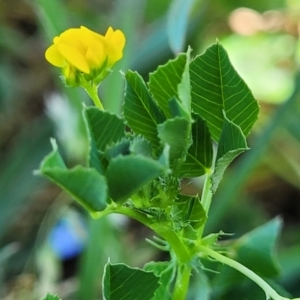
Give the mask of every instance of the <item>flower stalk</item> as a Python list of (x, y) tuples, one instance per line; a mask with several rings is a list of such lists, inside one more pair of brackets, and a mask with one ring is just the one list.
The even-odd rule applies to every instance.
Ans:
[(92, 82), (86, 82), (86, 83), (83, 87), (87, 93), (94, 103), (96, 107), (103, 111), (104, 109), (104, 108), (98, 94), (98, 89), (97, 85)]

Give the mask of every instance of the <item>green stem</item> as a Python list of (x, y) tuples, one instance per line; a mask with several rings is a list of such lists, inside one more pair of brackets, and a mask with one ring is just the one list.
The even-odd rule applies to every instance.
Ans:
[(187, 249), (179, 235), (171, 228), (160, 223), (155, 222), (151, 219), (145, 214), (126, 206), (120, 205), (114, 203), (110, 205), (104, 210), (100, 212), (93, 213), (92, 216), (95, 218), (99, 218), (112, 213), (122, 214), (134, 219), (138, 221), (154, 231), (156, 233), (166, 240), (175, 254), (177, 260), (181, 263), (186, 263), (190, 261), (192, 254)]
[(152, 230), (159, 235), (168, 242), (171, 248), (175, 254), (177, 259), (181, 263), (189, 262), (191, 258), (191, 255), (183, 243), (181, 239), (175, 231), (167, 226), (154, 222), (144, 214), (127, 207), (121, 206), (114, 212), (116, 213), (120, 213), (132, 218), (140, 222)]
[(98, 87), (94, 83), (86, 82), (85, 86), (84, 84), (83, 86), (87, 93), (93, 101), (96, 107), (97, 107), (101, 110), (104, 110), (104, 108), (99, 97), (98, 92)]
[(209, 172), (210, 173), (206, 173), (206, 176), (204, 184), (201, 198), (201, 202), (203, 207), (207, 214), (208, 214), (210, 208), (212, 196), (211, 185), (211, 173)]
[[(204, 184), (201, 197), (201, 202), (202, 206), (205, 211), (207, 216), (208, 216), (209, 211), (211, 203), (212, 198), (211, 183), (211, 172), (207, 172), (206, 175)], [(199, 229), (198, 231), (199, 237), (200, 238), (202, 237), (204, 229), (206, 223), (204, 223)]]
[(268, 299), (270, 297), (274, 300), (289, 300), (289, 298), (286, 298), (281, 296), (266, 282), (259, 276), (249, 269), (247, 268), (243, 265), (238, 262), (223, 255), (211, 249), (201, 245), (198, 248), (199, 251), (206, 254), (210, 257), (220, 262), (233, 268), (242, 273), (254, 282), (259, 286), (260, 286), (265, 293)]
[(139, 212), (127, 207), (122, 206), (115, 212), (121, 213), (130, 217), (137, 220), (151, 229), (167, 241), (170, 246), (171, 250), (171, 254), (174, 254), (174, 258), (177, 264), (178, 264), (176, 281), (172, 300), (185, 300), (188, 291), (191, 274), (192, 269), (190, 265), (190, 261), (193, 255), (186, 247), (181, 238), (173, 229), (153, 221), (143, 214), (139, 213)]
[(173, 298), (171, 299), (176, 300), (185, 300), (188, 291), (190, 278), (191, 276), (191, 266), (187, 264), (179, 264), (177, 270), (177, 275), (175, 285), (174, 287)]
[(178, 265), (177, 270), (177, 274), (173, 297), (173, 300), (185, 300), (188, 291), (190, 278), (192, 269), (190, 265), (190, 262), (194, 252), (189, 251), (184, 243), (182, 239), (173, 229), (166, 225), (156, 222), (145, 214), (126, 206), (115, 204), (117, 203), (112, 203), (103, 211), (95, 213), (93, 216), (99, 218), (108, 214), (113, 213), (122, 214), (134, 219), (145, 225), (166, 240), (170, 246), (171, 254), (174, 254), (174, 259)]

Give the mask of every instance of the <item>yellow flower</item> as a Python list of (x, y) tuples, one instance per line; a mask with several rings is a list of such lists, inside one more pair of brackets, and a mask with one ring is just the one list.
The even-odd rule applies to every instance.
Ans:
[(86, 85), (86, 81), (93, 81), (94, 84), (98, 85), (107, 75), (116, 62), (122, 58), (123, 54), (123, 49), (125, 45), (125, 37), (122, 31), (118, 30), (113, 30), (110, 26), (104, 36), (92, 31), (82, 25), (80, 28), (72, 28), (67, 30), (53, 39), (53, 44), (46, 50), (45, 55), (48, 62), (57, 67), (62, 68), (62, 73), (66, 83), (70, 86), (82, 86)]

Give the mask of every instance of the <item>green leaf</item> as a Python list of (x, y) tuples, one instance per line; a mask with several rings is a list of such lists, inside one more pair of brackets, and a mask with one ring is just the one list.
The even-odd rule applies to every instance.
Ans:
[(111, 144), (108, 146), (103, 154), (104, 157), (109, 161), (114, 158), (120, 155), (124, 155), (123, 156), (130, 154), (130, 140), (127, 138), (123, 138), (123, 139), (119, 141), (116, 143)]
[[(164, 66), (159, 66), (157, 70), (149, 75), (150, 80), (149, 83), (149, 87), (151, 92), (159, 106), (167, 117), (170, 118), (171, 114), (169, 107), (169, 102), (173, 97), (179, 99), (178, 89), (178, 85), (182, 82), (182, 77), (187, 64), (187, 54), (183, 53), (178, 55), (175, 59), (168, 61)], [(182, 90), (180, 94), (184, 93)], [(184, 88), (182, 86), (181, 90)]]
[(234, 159), (236, 157), (243, 152), (249, 149), (247, 146), (246, 139), (243, 133), (239, 127), (225, 117), (224, 120), (222, 132), (219, 143), (218, 147), (215, 170), (211, 178), (212, 182), (212, 187), (211, 189), (213, 193), (215, 193), (225, 171), (228, 166)]
[(124, 115), (127, 122), (132, 131), (137, 134), (141, 134), (152, 142), (158, 146), (159, 142), (157, 135), (157, 124), (162, 123), (165, 119), (164, 115), (163, 115), (152, 98), (143, 80), (139, 74), (135, 72), (129, 71), (126, 74), (126, 79), (127, 83), (126, 88), (126, 92), (124, 106)]
[(170, 158), (171, 166), (174, 162), (174, 160), (185, 158), (188, 148), (191, 143), (190, 135), (191, 127), (190, 123), (187, 119), (180, 117), (175, 118), (166, 120), (164, 123), (158, 125), (158, 135), (162, 144), (163, 145), (168, 144), (170, 147)]
[(197, 229), (205, 223), (207, 219), (207, 215), (206, 212), (203, 207), (199, 198), (200, 197), (192, 197), (190, 202), (189, 205), (189, 215), (188, 219), (190, 220), (191, 224), (194, 229)]
[(190, 73), (189, 69), (190, 63), (190, 58), (191, 48), (189, 47), (186, 54), (186, 62), (184, 70), (182, 75), (182, 79), (180, 83), (178, 85), (178, 98), (179, 98), (181, 102), (183, 107), (188, 114), (189, 115), (189, 119), (191, 119), (191, 94), (190, 77)]
[(135, 136), (131, 142), (129, 147), (130, 153), (135, 154), (140, 154), (147, 157), (151, 157), (152, 153), (152, 146), (150, 142), (148, 140), (141, 136)]
[(168, 16), (167, 31), (169, 39), (171, 50), (176, 54), (183, 51), (183, 48), (185, 44), (185, 38), (187, 33), (189, 17), (192, 7), (196, 0), (173, 0), (170, 8)]
[(280, 218), (276, 218), (246, 234), (240, 238), (235, 242), (233, 246), (237, 252), (237, 260), (255, 272), (263, 276), (270, 277), (278, 275), (279, 271), (279, 266), (275, 258), (274, 250), (276, 242), (278, 238), (281, 231), (282, 225), (282, 221)]
[(207, 215), (202, 205), (198, 196), (194, 196), (178, 195), (177, 198), (176, 205), (173, 205), (172, 210), (172, 214), (173, 224), (174, 230), (178, 232), (181, 231), (184, 238), (196, 240), (198, 238), (197, 229), (205, 223), (207, 219)]
[(115, 158), (120, 155), (125, 156), (131, 154), (135, 154), (140, 155), (151, 158), (152, 156), (153, 148), (150, 141), (146, 139), (142, 136), (134, 136), (128, 135), (128, 136), (120, 140), (119, 142), (111, 144), (108, 146), (103, 154), (105, 158), (109, 161), (114, 158)]
[(106, 149), (107, 145), (113, 142), (116, 142), (122, 138), (125, 134), (125, 126), (123, 120), (117, 116), (104, 111), (102, 111), (95, 107), (91, 107), (87, 108), (85, 106), (83, 115), (88, 135), (90, 147), (89, 156), (89, 166), (94, 168), (103, 175), (104, 171), (99, 158), (98, 151), (99, 150), (103, 152)]
[(183, 117), (190, 121), (191, 121), (191, 117), (190, 114), (187, 113), (177, 98), (174, 97), (169, 100), (169, 108), (171, 116), (170, 118), (181, 117)]
[(170, 292), (170, 288), (173, 280), (174, 267), (168, 262), (151, 262), (146, 264), (144, 268), (146, 271), (150, 271), (154, 272), (155, 275), (159, 277), (159, 287), (155, 290), (154, 297), (150, 299), (152, 300), (162, 300), (160, 299), (168, 300), (172, 300), (172, 296)]
[(206, 213), (202, 206), (202, 205), (198, 196), (194, 196), (178, 195), (178, 202), (176, 206), (173, 206), (174, 210), (173, 214), (177, 219), (178, 217), (181, 222), (191, 223), (194, 229), (195, 228), (196, 229), (202, 225), (206, 221), (207, 217)]
[(150, 300), (154, 295), (155, 290), (159, 287), (159, 278), (152, 272), (148, 272), (141, 269), (135, 268), (131, 268), (124, 264), (111, 264), (109, 261), (105, 266), (103, 281), (103, 296), (104, 300), (127, 300), (131, 299), (138, 300)]
[(135, 155), (131, 154), (126, 156), (119, 156), (111, 160), (107, 170), (107, 180), (109, 189), (109, 193), (113, 200), (118, 201), (124, 201), (134, 193), (140, 189), (146, 184), (168, 170), (167, 162), (168, 153), (165, 152), (161, 156), (159, 160), (157, 161), (151, 158), (140, 155)]
[(48, 293), (45, 297), (40, 300), (61, 300), (61, 298), (60, 298), (56, 295), (50, 294)]
[(188, 150), (187, 156), (185, 161), (181, 168), (180, 173), (180, 177), (195, 177), (200, 176), (208, 172), (212, 164), (213, 152), (211, 136), (205, 121), (198, 115), (193, 115), (194, 121), (192, 125), (192, 135), (193, 143)]
[(53, 151), (42, 161), (40, 168), (37, 174), (42, 174), (58, 185), (66, 191), (91, 213), (104, 210), (106, 205), (107, 188), (105, 178), (92, 168), (86, 168), (79, 165), (71, 169), (67, 169), (58, 151), (55, 140), (52, 140)]
[(221, 135), (224, 117), (222, 112), (224, 111), (228, 119), (240, 127), (244, 135), (248, 135), (254, 123), (257, 119), (259, 107), (250, 90), (231, 64), (226, 51), (218, 42), (207, 49), (204, 54), (196, 57), (190, 64), (190, 71), (192, 103), (192, 109), (206, 120), (211, 133), (214, 140), (218, 141)]

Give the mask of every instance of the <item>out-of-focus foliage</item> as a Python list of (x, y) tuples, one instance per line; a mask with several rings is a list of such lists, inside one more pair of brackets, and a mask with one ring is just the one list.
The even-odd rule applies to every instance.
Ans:
[[(274, 216), (281, 215), (284, 221), (278, 256), (281, 271), (276, 280), (288, 293), (299, 297), (300, 197), (300, 104), (299, 79), (300, 49), (299, 34), (300, 4), (298, 0), (238, 1), (199, 0), (189, 1), (129, 0), (99, 1), (69, 0), (37, 0), (33, 1), (17, 0), (6, 1), (0, 0), (0, 7), (0, 238), (0, 298), (5, 300), (20, 299), (38, 299), (49, 290), (60, 295), (64, 299), (84, 299), (82, 295), (90, 295), (90, 299), (95, 299), (99, 293), (102, 269), (109, 255), (113, 263), (125, 261), (131, 265), (140, 266), (155, 255), (163, 259), (163, 255), (144, 243), (144, 238), (152, 234), (137, 224), (115, 216), (101, 221), (89, 220), (71, 200), (52, 185), (34, 176), (32, 172), (50, 149), (49, 137), (56, 137), (64, 150), (69, 165), (82, 160), (86, 149), (86, 136), (81, 119), (82, 102), (88, 101), (82, 91), (65, 90), (56, 73), (44, 60), (44, 51), (51, 43), (51, 38), (71, 26), (84, 25), (102, 34), (109, 25), (123, 30), (128, 38), (124, 59), (116, 65), (115, 70), (100, 87), (100, 94), (108, 111), (119, 112), (123, 96), (124, 81), (118, 70), (136, 69), (145, 76), (173, 56), (170, 41), (185, 41), (177, 44), (185, 51), (189, 44), (198, 53), (218, 38), (228, 51), (233, 64), (252, 90), (261, 105), (261, 114), (250, 141), (251, 150), (244, 154), (227, 173), (214, 201), (209, 222), (211, 229), (235, 233), (235, 239)], [(252, 299), (264, 299), (264, 295), (245, 279), (235, 273), (235, 281), (227, 282), (226, 288), (217, 287), (217, 278), (208, 283), (201, 274), (195, 276), (191, 297), (193, 293), (204, 299), (241, 299), (251, 291)], [(66, 259), (55, 254), (55, 246), (49, 237), (64, 217), (78, 239), (88, 233), (84, 251)], [(181, 24), (177, 40), (171, 24), (174, 19), (175, 6), (187, 2), (192, 6), (181, 10)], [(186, 184), (186, 193), (197, 193), (201, 188), (201, 178)], [(209, 297), (205, 289), (210, 285), (214, 288)]]

